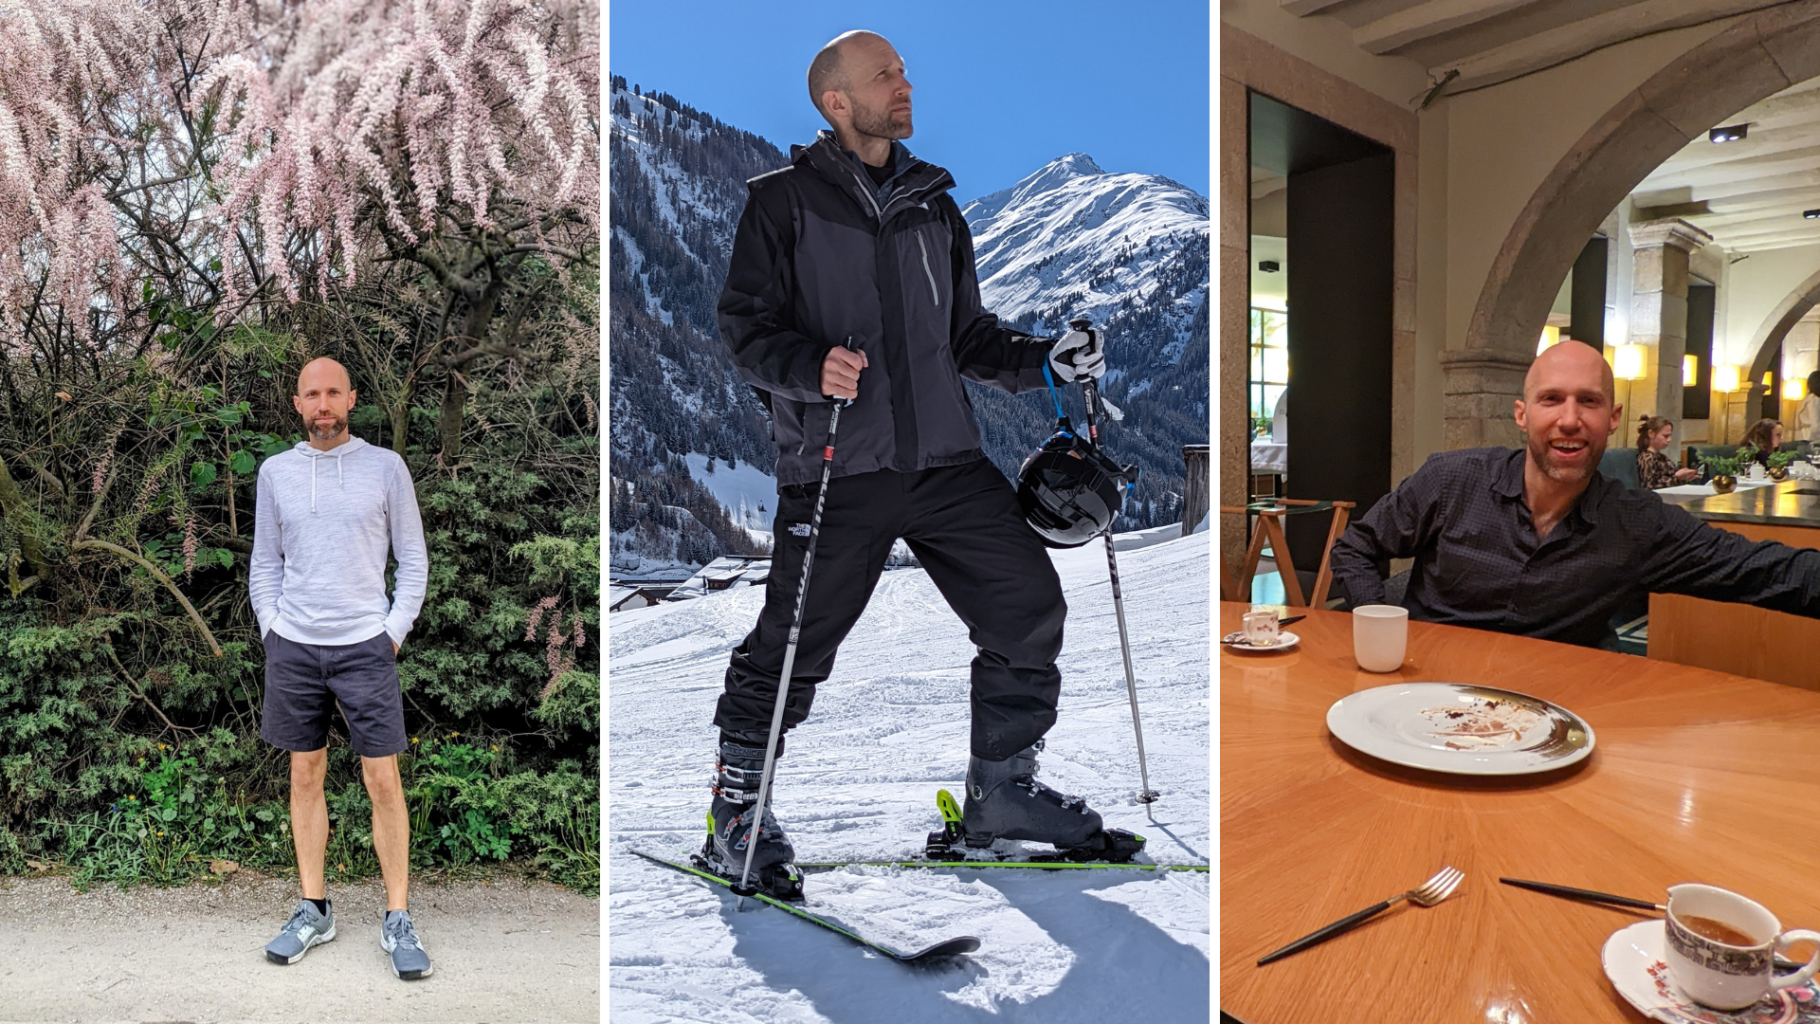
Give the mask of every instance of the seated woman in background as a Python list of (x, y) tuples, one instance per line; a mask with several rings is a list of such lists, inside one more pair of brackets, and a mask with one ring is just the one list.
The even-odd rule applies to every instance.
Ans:
[(1677, 468), (1674, 462), (1662, 452), (1671, 442), (1674, 426), (1672, 422), (1663, 417), (1645, 415), (1640, 417), (1637, 444), (1638, 475), (1641, 486), (1648, 489), (1662, 488), (1691, 481), (1698, 476), (1698, 471), (1688, 467)]
[(1746, 433), (1741, 444), (1754, 446), (1757, 450), (1752, 460), (1767, 467), (1768, 454), (1777, 450), (1783, 441), (1783, 424), (1779, 421), (1771, 419), (1761, 419), (1752, 425)]

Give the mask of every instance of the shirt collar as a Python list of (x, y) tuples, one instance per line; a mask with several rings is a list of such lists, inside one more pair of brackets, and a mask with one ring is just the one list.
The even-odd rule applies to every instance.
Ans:
[[(1492, 485), (1493, 492), (1507, 499), (1521, 500), (1524, 495), (1524, 476), (1527, 454), (1526, 449), (1520, 448), (1513, 451)], [(1607, 492), (1610, 482), (1595, 468), (1586, 488), (1575, 502), (1570, 514), (1576, 514), (1589, 525), (1597, 525), (1597, 510)]]

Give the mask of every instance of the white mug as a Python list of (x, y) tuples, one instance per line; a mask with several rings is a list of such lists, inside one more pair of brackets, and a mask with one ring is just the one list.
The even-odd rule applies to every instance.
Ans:
[(1397, 671), (1403, 663), (1406, 653), (1408, 630), (1408, 612), (1404, 607), (1389, 605), (1361, 605), (1352, 611), (1353, 642), (1355, 657), (1359, 666), (1366, 671), (1383, 673)]
[[(1724, 1011), (1746, 1008), (1776, 990), (1808, 982), (1820, 967), (1820, 950), (1800, 970), (1785, 975), (1773, 975), (1773, 954), (1803, 940), (1820, 942), (1820, 932), (1805, 929), (1783, 930), (1778, 919), (1763, 906), (1737, 893), (1711, 886), (1688, 883), (1668, 888), (1665, 954), (1671, 980), (1689, 999)], [(1728, 943), (1695, 931), (1685, 923), (1687, 918), (1702, 918), (1720, 923), (1748, 938), (1750, 944)]]

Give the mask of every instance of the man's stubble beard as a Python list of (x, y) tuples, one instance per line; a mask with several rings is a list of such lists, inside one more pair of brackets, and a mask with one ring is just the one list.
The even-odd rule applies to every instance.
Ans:
[(313, 439), (320, 441), (327, 441), (334, 440), (347, 430), (347, 418), (338, 416), (330, 427), (324, 428), (318, 425), (314, 419), (307, 421), (306, 426), (307, 431)]
[(904, 115), (901, 121), (891, 115), (889, 111), (874, 111), (855, 101), (854, 106), (853, 130), (862, 135), (890, 140), (899, 140), (911, 137), (913, 133), (913, 121), (910, 114)]
[(1552, 458), (1552, 451), (1546, 440), (1527, 439), (1529, 458), (1549, 479), (1569, 485), (1579, 484), (1588, 480), (1600, 462), (1607, 446), (1601, 438), (1587, 437), (1588, 457), (1583, 468), (1576, 470), (1570, 470), (1555, 463)]

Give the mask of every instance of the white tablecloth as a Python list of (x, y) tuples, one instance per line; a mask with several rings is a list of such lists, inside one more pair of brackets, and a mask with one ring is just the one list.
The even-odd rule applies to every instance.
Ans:
[[(1655, 493), (1662, 495), (1678, 495), (1713, 496), (1718, 494), (1711, 484), (1688, 484), (1656, 489)], [(1738, 478), (1735, 489), (1740, 490), (1774, 485), (1777, 481), (1768, 479), (1760, 480), (1753, 480), (1746, 478)]]
[(1287, 474), (1287, 444), (1260, 439), (1252, 442), (1250, 448), (1251, 472), (1256, 473), (1270, 473)]

